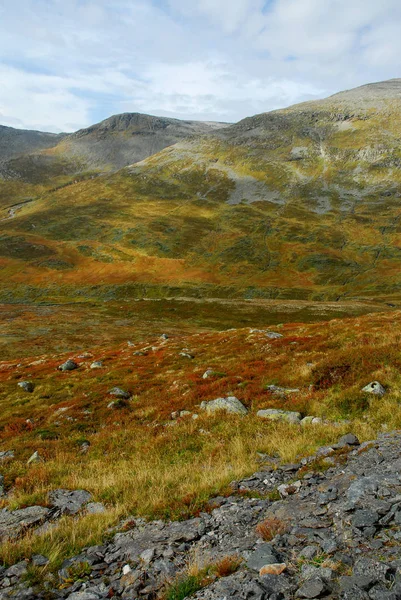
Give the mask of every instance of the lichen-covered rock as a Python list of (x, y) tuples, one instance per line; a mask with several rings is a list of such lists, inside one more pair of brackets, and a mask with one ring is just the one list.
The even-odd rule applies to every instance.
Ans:
[(217, 412), (222, 411), (233, 414), (246, 415), (248, 412), (247, 408), (234, 396), (230, 396), (225, 398), (218, 398), (214, 400), (207, 402), (202, 402), (200, 406), (204, 410), (209, 414)]
[(364, 386), (361, 391), (375, 395), (379, 396), (383, 396), (386, 392), (385, 388), (377, 381), (374, 381)]
[(103, 362), (101, 360), (97, 360), (97, 361), (92, 362), (90, 366), (91, 369), (98, 369), (103, 368)]
[(122, 399), (128, 400), (131, 396), (129, 392), (118, 387), (114, 387), (108, 392), (110, 396), (111, 395), (117, 398)]
[(0, 510), (0, 539), (12, 539), (17, 537), (25, 530), (43, 523), (49, 516), (51, 512), (48, 508), (40, 506), (31, 506), (26, 508), (12, 511), (5, 509)]
[(68, 359), (65, 363), (62, 364), (57, 368), (61, 371), (65, 372), (74, 370), (78, 368), (78, 364), (73, 360), (72, 359)]
[(348, 446), (357, 446), (361, 445), (359, 440), (354, 434), (350, 433), (341, 437), (338, 442), (336, 446), (340, 448)]
[(72, 490), (58, 489), (49, 493), (48, 499), (51, 506), (58, 509), (63, 514), (68, 514), (73, 515), (78, 513), (83, 507), (89, 503), (92, 497), (90, 493), (84, 490)]
[(32, 393), (34, 391), (35, 387), (33, 383), (29, 381), (20, 381), (22, 382), (18, 382), (18, 386), (28, 393)]
[(27, 463), (29, 465), (37, 463), (44, 461), (43, 460), (39, 454), (39, 452), (37, 451), (35, 451), (28, 460)]
[(266, 409), (257, 411), (257, 416), (261, 418), (270, 420), (275, 421), (279, 421), (286, 422), (292, 424), (299, 424), (302, 418), (301, 413), (292, 411), (287, 411), (279, 409)]
[(299, 393), (301, 389), (297, 388), (288, 388), (277, 386), (273, 384), (266, 386), (266, 390), (274, 395), (283, 397), (287, 395), (288, 394)]

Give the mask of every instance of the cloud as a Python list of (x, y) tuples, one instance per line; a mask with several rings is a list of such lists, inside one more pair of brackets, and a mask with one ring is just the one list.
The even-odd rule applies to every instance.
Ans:
[(401, 22), (401, 6), (397, 0), (299, 0), (116, 0), (4, 0), (0, 9), (0, 122), (20, 127), (70, 131), (122, 111), (137, 111), (178, 117), (235, 121), (247, 116), (370, 82), (397, 76), (401, 43), (399, 33)]

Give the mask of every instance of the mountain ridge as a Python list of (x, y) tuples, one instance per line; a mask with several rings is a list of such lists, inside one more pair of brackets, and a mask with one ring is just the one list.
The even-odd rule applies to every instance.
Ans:
[[(198, 293), (202, 295), (329, 300), (378, 296), (389, 298), (401, 294), (401, 230), (399, 208), (401, 193), (401, 118), (400, 79), (361, 87), (333, 97), (255, 116), (202, 135), (192, 135), (118, 171), (88, 178), (66, 186), (62, 183), (21, 208), (14, 217), (3, 222), (3, 246), (0, 242), (0, 254), (10, 270), (8, 282), (36, 282), (40, 288), (56, 270), (61, 289), (92, 285), (119, 295), (118, 286), (130, 294), (149, 285), (149, 293), (165, 294), (170, 286), (182, 295)], [(360, 95), (367, 94), (366, 108), (361, 111)], [(47, 259), (38, 252), (38, 246), (46, 248)], [(91, 151), (97, 156), (96, 144), (90, 142)]]

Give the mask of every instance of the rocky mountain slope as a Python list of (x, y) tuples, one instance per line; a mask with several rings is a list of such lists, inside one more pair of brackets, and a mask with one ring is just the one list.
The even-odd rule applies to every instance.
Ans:
[[(260, 470), (245, 480), (231, 483), (232, 495), (213, 497), (198, 517), (180, 522), (144, 521), (133, 516), (111, 531), (105, 543), (83, 549), (79, 554), (64, 561), (56, 576), (41, 588), (32, 575), (46, 566), (48, 559), (42, 555), (35, 555), (30, 562), (24, 560), (0, 572), (0, 599), (13, 598), (31, 600), (50, 597), (71, 600), (100, 600), (109, 598), (182, 599), (190, 596), (199, 600), (236, 599), (281, 600), (321, 598), (351, 600), (398, 600), (401, 596), (400, 525), (401, 517), (400, 476), (401, 437), (398, 431), (361, 444), (352, 433), (342, 437), (337, 444), (319, 449), (316, 455), (304, 458), (300, 463), (277, 465), (265, 458)], [(14, 513), (14, 532), (18, 527), (18, 517), (32, 527), (58, 515), (102, 511), (102, 505), (89, 504), (90, 495), (83, 490), (74, 491), (57, 490), (52, 494), (53, 511), (23, 509)]]
[(65, 136), (65, 134), (56, 134), (30, 130), (17, 129), (10, 127), (0, 125), (0, 164), (16, 156), (53, 147), (59, 143)]
[[(0, 255), (8, 289), (15, 284), (23, 298), (34, 295), (54, 278), (63, 297), (89, 293), (92, 285), (100, 295), (196, 295), (340, 300), (351, 297), (380, 297), (391, 302), (401, 294), (400, 264), (401, 248), (399, 203), (400, 191), (401, 80), (392, 80), (341, 93), (321, 101), (315, 101), (245, 119), (238, 124), (216, 130), (205, 136), (192, 136), (140, 162), (109, 175), (61, 184), (36, 196), (3, 221)], [(128, 137), (133, 149), (137, 139), (136, 118), (121, 117), (123, 121), (112, 119), (64, 140), (57, 148), (67, 148), (72, 139), (74, 148), (66, 162), (93, 151), (93, 166), (100, 160), (121, 162), (121, 139)], [(159, 124), (164, 136), (170, 129), (159, 123), (147, 124), (145, 137), (148, 144), (155, 137), (151, 130)], [(104, 151), (103, 136), (118, 141), (110, 149), (113, 159)], [(50, 149), (47, 156), (51, 162), (57, 149)], [(125, 118), (130, 132), (126, 136)]]

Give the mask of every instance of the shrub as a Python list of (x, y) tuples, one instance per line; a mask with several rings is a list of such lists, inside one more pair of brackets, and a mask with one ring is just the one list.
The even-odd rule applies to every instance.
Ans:
[(178, 579), (169, 586), (166, 592), (165, 600), (183, 600), (189, 596), (200, 590), (203, 587), (201, 579), (199, 577), (192, 575), (185, 575)]
[(277, 535), (283, 534), (287, 530), (288, 526), (285, 522), (277, 518), (271, 517), (273, 518), (267, 518), (256, 526), (256, 531), (259, 536), (265, 541), (270, 541)]
[(241, 564), (242, 560), (238, 555), (228, 555), (219, 560), (215, 565), (214, 569), (217, 577), (226, 577), (237, 571)]

